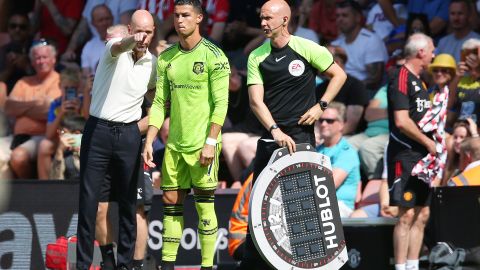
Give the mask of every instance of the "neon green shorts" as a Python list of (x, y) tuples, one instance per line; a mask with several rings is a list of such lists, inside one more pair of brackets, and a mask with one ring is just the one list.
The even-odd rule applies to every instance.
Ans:
[(162, 168), (162, 180), (161, 189), (168, 191), (172, 190), (189, 189), (193, 188), (201, 190), (215, 190), (217, 186), (218, 181), (219, 156), (221, 149), (221, 145), (220, 143), (215, 146), (215, 156), (213, 162), (209, 166), (205, 167), (200, 166), (199, 160), (202, 149), (196, 151), (184, 153), (175, 151), (167, 147), (166, 146)]

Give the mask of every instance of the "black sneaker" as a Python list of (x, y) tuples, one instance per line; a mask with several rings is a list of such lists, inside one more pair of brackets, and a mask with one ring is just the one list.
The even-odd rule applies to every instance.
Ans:
[(115, 270), (115, 266), (105, 266), (104, 262), (101, 262), (100, 265), (100, 269), (103, 270)]
[(161, 267), (160, 265), (159, 270), (174, 270), (175, 262), (163, 261), (162, 260)]

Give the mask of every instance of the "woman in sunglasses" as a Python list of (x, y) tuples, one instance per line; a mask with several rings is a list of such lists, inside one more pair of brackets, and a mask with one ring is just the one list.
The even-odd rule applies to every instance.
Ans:
[(438, 54), (435, 58), (432, 64), (429, 65), (429, 71), (435, 84), (435, 86), (429, 91), (430, 95), (434, 94), (434, 90), (441, 90), (445, 87), (450, 85), (451, 81), (455, 78), (457, 68), (454, 57), (449, 54)]
[[(435, 84), (433, 88), (431, 88), (429, 92), (430, 96), (430, 100), (439, 107), (441, 107), (443, 102), (444, 103), (449, 101), (443, 99), (448, 97), (449, 93), (449, 86), (456, 73), (456, 66), (455, 59), (451, 55), (447, 54), (440, 54), (436, 56), (432, 64), (430, 64), (428, 69), (432, 76), (432, 78)], [(442, 133), (440, 137), (436, 142), (437, 146), (437, 152), (439, 148), (438, 143), (444, 149), (446, 148), (444, 128), (445, 122), (445, 118), (440, 118), (438, 125), (443, 127), (436, 129), (441, 131), (437, 133)], [(444, 167), (447, 157), (446, 151), (442, 151), (438, 158), (439, 166)], [(434, 186), (439, 186), (444, 171), (441, 169), (438, 174), (434, 179)], [(442, 94), (443, 94), (442, 98), (438, 99)]]

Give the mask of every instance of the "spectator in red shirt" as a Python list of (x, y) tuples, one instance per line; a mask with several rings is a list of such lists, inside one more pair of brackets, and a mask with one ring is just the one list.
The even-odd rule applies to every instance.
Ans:
[(204, 24), (202, 28), (205, 33), (205, 36), (207, 36), (213, 41), (219, 44), (221, 43), (225, 29), (227, 20), (229, 15), (230, 5), (229, 0), (203, 0), (202, 3), (202, 7), (207, 20), (203, 20)]
[(77, 23), (80, 19), (84, 4), (84, 0), (36, 0), (34, 11), (33, 26), (38, 27), (38, 32), (40, 36), (47, 39), (56, 41), (57, 49), (60, 54), (64, 52)]

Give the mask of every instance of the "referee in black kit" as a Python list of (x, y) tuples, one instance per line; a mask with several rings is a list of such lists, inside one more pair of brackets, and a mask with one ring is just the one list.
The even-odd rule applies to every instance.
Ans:
[(138, 10), (133, 14), (129, 28), (129, 37), (111, 39), (106, 45), (105, 51), (98, 65), (92, 91), (92, 100), (90, 108), (90, 116), (86, 124), (82, 139), (82, 145), (80, 159), (80, 178), (79, 215), (77, 233), (77, 269), (86, 270), (91, 266), (93, 255), (93, 244), (95, 237), (95, 222), (101, 187), (108, 170), (114, 180), (112, 184), (118, 192), (119, 216), (119, 231), (117, 255), (117, 269), (130, 269), (133, 259), (136, 235), (136, 209), (137, 179), (141, 177), (139, 168), (141, 160), (141, 138), (138, 122), (142, 112), (141, 107), (143, 99), (148, 89), (151, 94), (155, 88), (156, 70), (156, 58), (147, 50), (154, 32), (154, 25), (152, 16), (146, 10)]

